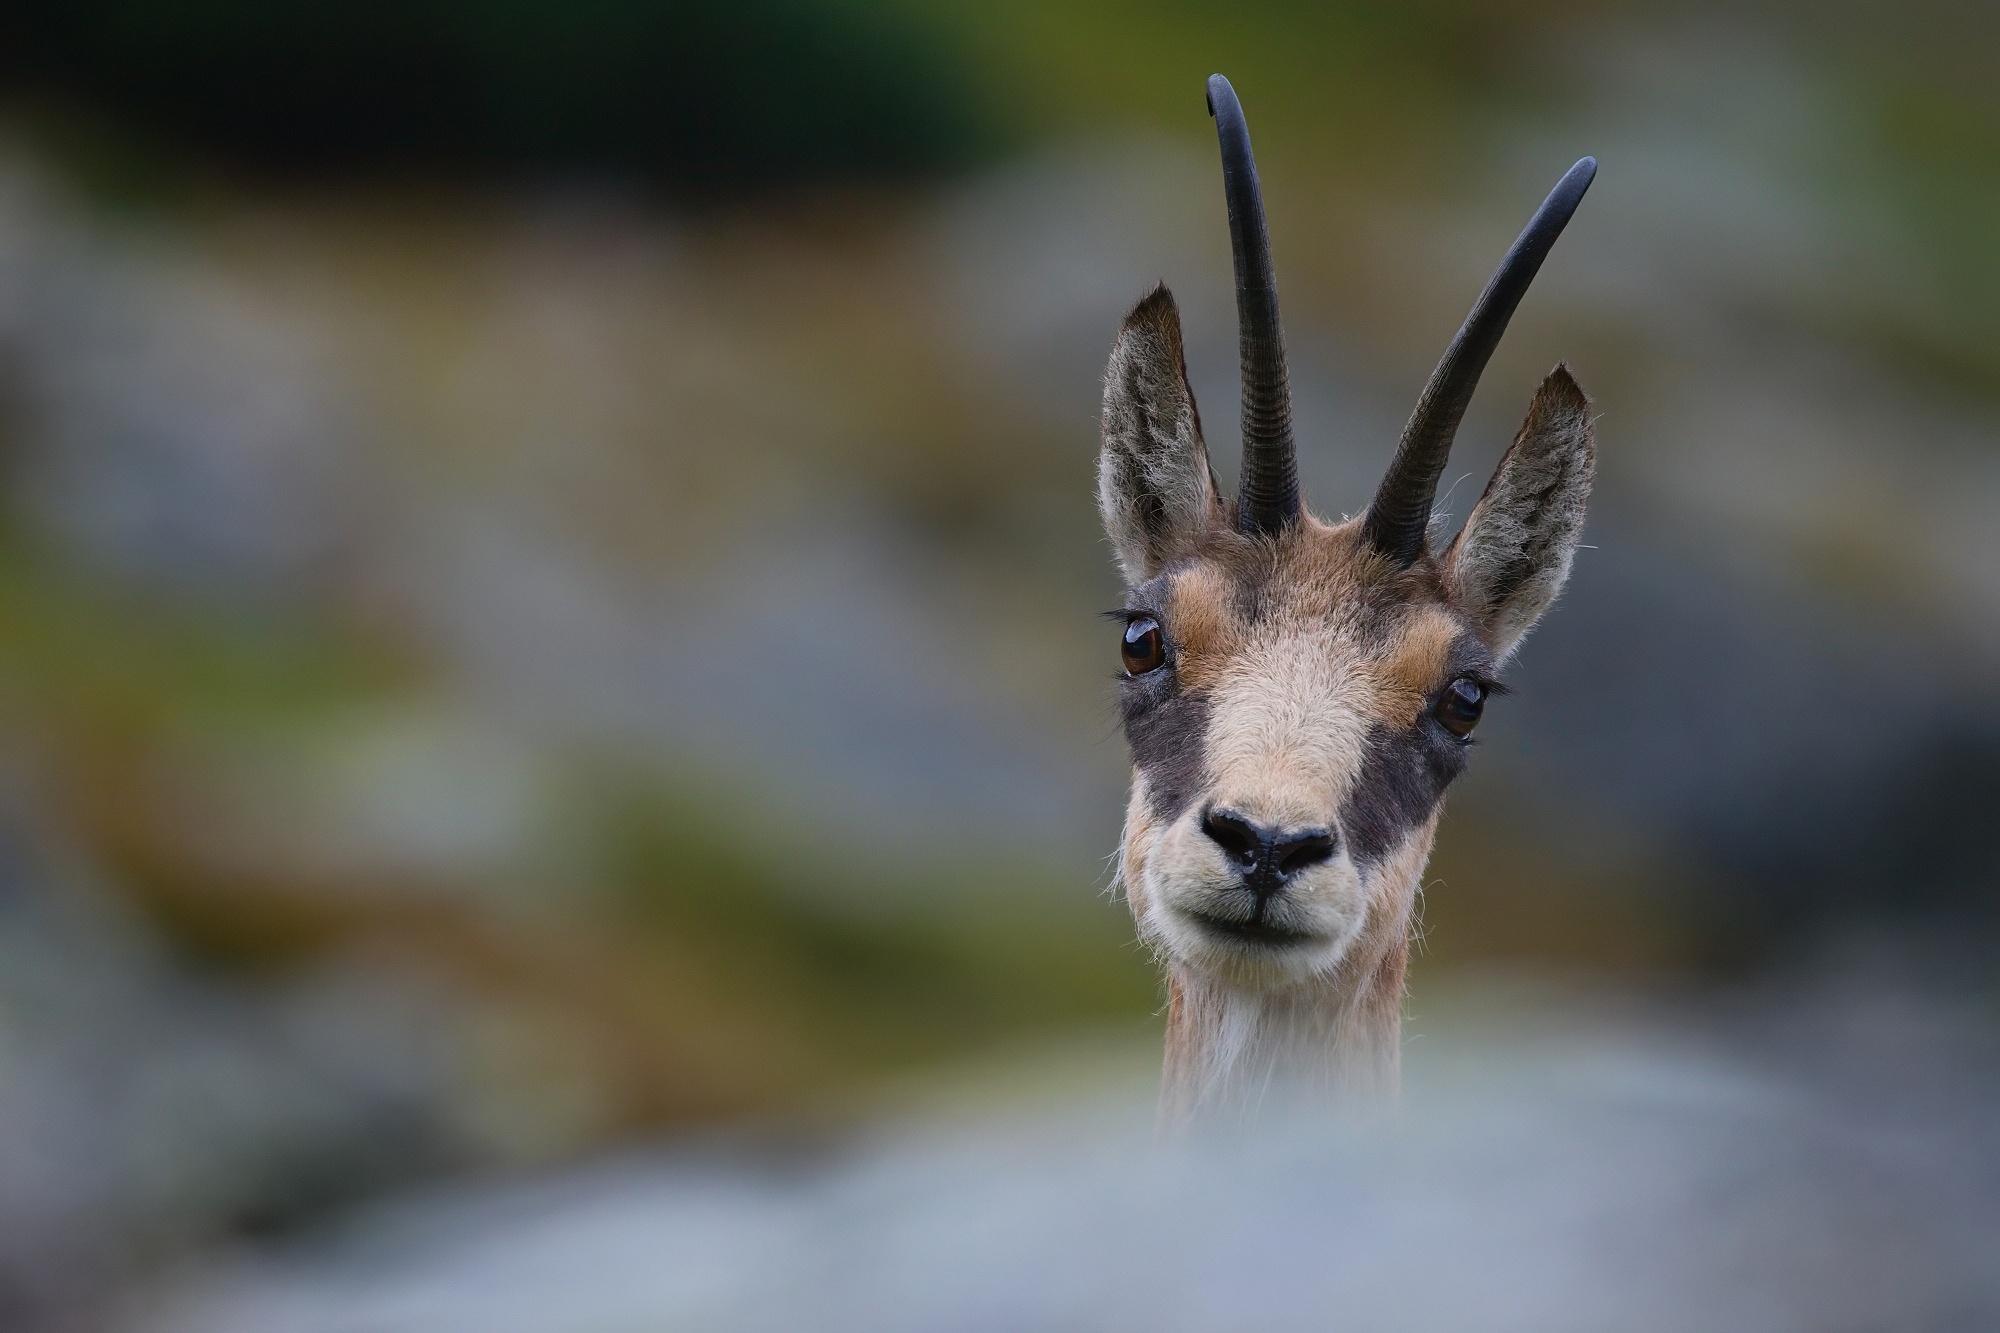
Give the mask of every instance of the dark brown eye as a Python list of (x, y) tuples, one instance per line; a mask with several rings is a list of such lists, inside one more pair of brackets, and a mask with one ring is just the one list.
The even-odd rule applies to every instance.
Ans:
[(1157, 621), (1149, 617), (1140, 617), (1129, 622), (1124, 630), (1121, 647), (1122, 662), (1127, 675), (1138, 676), (1152, 671), (1163, 665), (1165, 658), (1164, 636)]
[(1462, 677), (1455, 680), (1445, 689), (1436, 706), (1435, 713), (1439, 722), (1445, 729), (1462, 738), (1469, 736), (1481, 718), (1487, 690), (1479, 682)]

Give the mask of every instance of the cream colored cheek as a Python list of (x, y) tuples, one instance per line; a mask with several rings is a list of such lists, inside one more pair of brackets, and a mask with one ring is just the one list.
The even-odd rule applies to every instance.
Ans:
[(1292, 891), (1299, 906), (1312, 917), (1318, 927), (1332, 936), (1341, 948), (1357, 933), (1369, 913), (1370, 889), (1359, 869), (1345, 857), (1338, 857), (1294, 883)]
[(1193, 820), (1185, 819), (1170, 827), (1159, 829), (1151, 844), (1151, 861), (1163, 883), (1170, 887), (1205, 888), (1218, 879), (1226, 881), (1231, 877), (1222, 862), (1219, 851)]
[(1413, 830), (1399, 846), (1378, 864), (1371, 878), (1369, 894), (1374, 910), (1385, 918), (1406, 920), (1411, 913), (1433, 846), (1440, 812), (1434, 811), (1426, 821)]
[(1152, 848), (1157, 839), (1159, 828), (1152, 812), (1144, 777), (1135, 769), (1120, 852), (1120, 879), (1124, 893), (1135, 917), (1143, 921), (1150, 907), (1151, 896), (1146, 883)]

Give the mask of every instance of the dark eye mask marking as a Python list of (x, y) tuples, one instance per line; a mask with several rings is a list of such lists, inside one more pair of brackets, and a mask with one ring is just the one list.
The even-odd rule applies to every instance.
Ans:
[(1206, 776), (1205, 742), (1209, 716), (1208, 700), (1204, 695), (1180, 690), (1174, 682), (1128, 681), (1121, 700), (1124, 728), (1136, 765), (1147, 780), (1149, 802), (1160, 819), (1171, 822), (1187, 811), (1201, 790)]
[(1341, 812), (1340, 825), (1357, 862), (1374, 864), (1403, 843), (1412, 831), (1429, 818), (1450, 783), (1466, 768), (1466, 747), (1438, 733), (1426, 713), (1411, 728), (1373, 728), (1356, 785)]
[(1121, 618), (1147, 617), (1161, 625), (1167, 641), (1167, 662), (1162, 668), (1120, 681), (1120, 706), (1123, 728), (1136, 766), (1146, 780), (1148, 801), (1158, 818), (1171, 823), (1185, 813), (1200, 795), (1206, 783), (1206, 742), (1210, 711), (1206, 694), (1184, 689), (1180, 681), (1172, 628), (1161, 608), (1171, 599), (1173, 574), (1164, 573), (1132, 590)]

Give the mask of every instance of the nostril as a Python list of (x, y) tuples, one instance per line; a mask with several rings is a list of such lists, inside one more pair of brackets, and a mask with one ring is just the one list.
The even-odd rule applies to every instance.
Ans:
[(1232, 859), (1247, 867), (1254, 866), (1264, 842), (1257, 829), (1246, 820), (1225, 810), (1210, 809), (1203, 817), (1201, 824), (1204, 833)]
[(1313, 829), (1285, 834), (1255, 824), (1228, 809), (1210, 808), (1202, 815), (1201, 829), (1231, 860), (1260, 881), (1276, 882), (1331, 858), (1337, 842), (1329, 830)]
[(1335, 840), (1328, 832), (1313, 831), (1290, 836), (1276, 841), (1272, 850), (1275, 867), (1280, 876), (1289, 876), (1308, 867), (1330, 859), (1335, 847)]

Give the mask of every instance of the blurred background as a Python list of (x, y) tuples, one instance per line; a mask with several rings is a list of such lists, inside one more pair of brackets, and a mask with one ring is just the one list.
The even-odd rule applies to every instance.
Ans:
[[(2000, 1328), (2000, 845), (2000, 12), (1977, 4), (1032, 0), (974, 7), (919, 0), (16, 0), (0, 38), (0, 1326), (13, 1331), (1319, 1328), (1336, 1307), (1374, 1328)], [(1098, 378), (1120, 315), (1161, 278), (1180, 296), (1218, 471), (1235, 476), (1234, 337), (1226, 227), (1202, 80), (1229, 73), (1256, 132), (1292, 351), (1307, 495), (1324, 515), (1360, 508), (1435, 357), (1541, 193), (1585, 152), (1602, 174), (1487, 374), (1446, 481), (1462, 517), (1548, 367), (1566, 358), (1603, 412), (1590, 533), (1565, 600), (1525, 648), (1439, 837), (1410, 1004), (1411, 1123), (1387, 1141), (1310, 1128), (1169, 1170), (1144, 1148), (1161, 1022), (1156, 978), (1108, 884), (1126, 769), (1112, 705), (1114, 572), (1092, 505)]]

